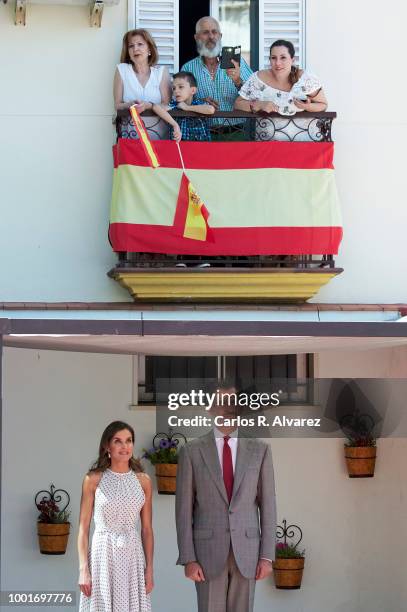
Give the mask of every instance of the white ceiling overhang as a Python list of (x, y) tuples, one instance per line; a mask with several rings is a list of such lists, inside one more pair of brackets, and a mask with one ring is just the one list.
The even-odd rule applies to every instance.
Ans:
[(136, 311), (69, 311), (65, 312), (23, 311), (7, 311), (4, 318), (0, 318), (0, 328), (5, 346), (36, 349), (121, 354), (199, 355), (232, 355), (306, 353), (329, 351), (370, 350), (390, 347), (407, 346), (407, 326), (397, 324), (407, 322), (407, 317), (400, 318), (398, 311), (308, 311), (228, 310), (223, 311), (208, 308), (208, 310)]
[(402, 346), (407, 346), (407, 338), (349, 337), (324, 337), (302, 336), (298, 337), (276, 336), (186, 336), (168, 335), (164, 336), (104, 335), (24, 335), (9, 335), (4, 337), (4, 346), (36, 349), (98, 353), (127, 354), (192, 355), (229, 355), (315, 353), (326, 351), (368, 350)]

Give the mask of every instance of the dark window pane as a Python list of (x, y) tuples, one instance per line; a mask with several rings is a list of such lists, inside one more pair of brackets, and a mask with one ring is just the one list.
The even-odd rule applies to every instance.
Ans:
[(157, 379), (198, 379), (217, 378), (217, 357), (159, 356), (145, 356), (145, 391), (150, 394), (153, 393), (155, 397)]
[(254, 356), (254, 364), (255, 378), (260, 379), (269, 380), (271, 375), (271, 371), (270, 356)]

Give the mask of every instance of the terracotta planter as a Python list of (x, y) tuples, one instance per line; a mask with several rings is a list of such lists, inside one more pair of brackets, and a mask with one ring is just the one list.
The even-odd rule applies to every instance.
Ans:
[(37, 522), (37, 530), (39, 541), (40, 552), (43, 554), (52, 555), (60, 555), (65, 554), (70, 530), (70, 523), (62, 523), (56, 524)]
[(176, 484), (177, 464), (168, 464), (164, 463), (162, 464), (156, 464), (155, 467), (156, 476), (158, 493), (161, 494), (174, 495), (176, 491)]
[(291, 590), (300, 588), (303, 574), (304, 564), (304, 558), (298, 558), (282, 559), (280, 558), (273, 561), (273, 574), (276, 588)]
[(360, 447), (349, 447), (345, 446), (344, 448), (345, 456), (348, 472), (350, 478), (356, 478), (373, 477), (375, 468), (376, 452), (376, 447), (372, 446)]

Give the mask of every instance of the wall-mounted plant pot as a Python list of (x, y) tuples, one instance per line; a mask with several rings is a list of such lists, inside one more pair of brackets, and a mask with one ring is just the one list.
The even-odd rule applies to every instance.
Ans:
[(162, 463), (155, 465), (155, 469), (157, 482), (157, 489), (159, 494), (175, 495), (176, 491), (176, 486), (177, 464)]
[(60, 555), (65, 554), (70, 530), (70, 523), (60, 523), (56, 524), (37, 522), (37, 530), (39, 541), (40, 552), (43, 554), (52, 555)]
[(349, 478), (361, 478), (372, 477), (374, 476), (376, 456), (376, 446), (356, 447), (352, 447), (344, 446), (345, 457), (348, 471)]
[(288, 590), (299, 589), (301, 585), (304, 567), (304, 558), (292, 558), (288, 559), (278, 558), (273, 563), (273, 573), (276, 589), (284, 589)]

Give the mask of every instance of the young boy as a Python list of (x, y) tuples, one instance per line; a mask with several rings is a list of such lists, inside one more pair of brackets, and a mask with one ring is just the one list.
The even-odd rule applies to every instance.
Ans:
[(173, 76), (173, 98), (168, 106), (153, 103), (152, 110), (172, 127), (172, 132), (171, 137), (178, 142), (182, 139), (194, 141), (207, 141), (211, 140), (207, 122), (197, 118), (184, 117), (175, 119), (167, 111), (173, 109), (178, 109), (206, 115), (210, 115), (215, 112), (215, 108), (211, 105), (207, 104), (201, 99), (196, 97), (197, 87), (197, 83), (193, 74), (189, 72), (179, 72)]

